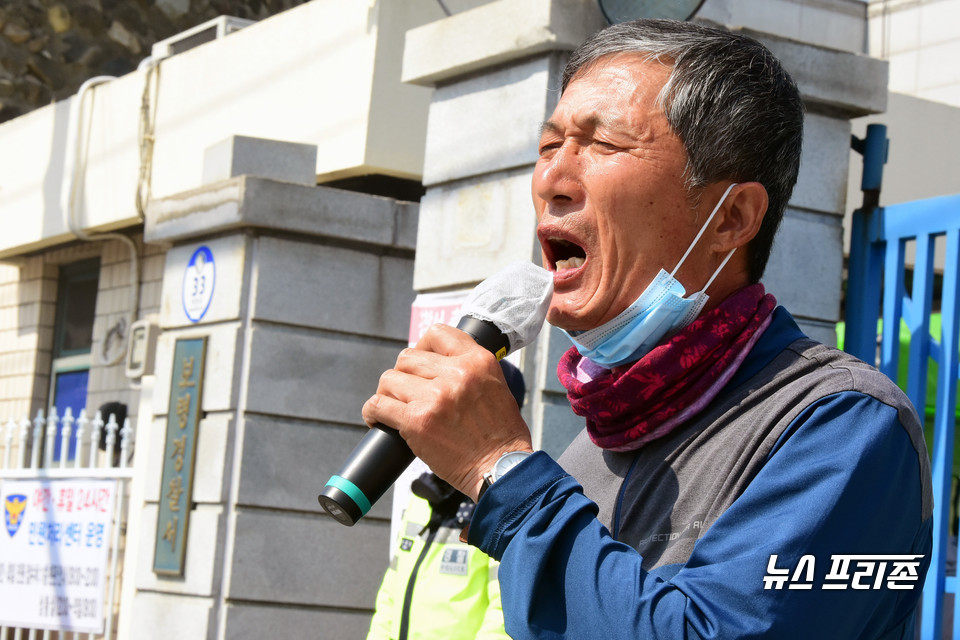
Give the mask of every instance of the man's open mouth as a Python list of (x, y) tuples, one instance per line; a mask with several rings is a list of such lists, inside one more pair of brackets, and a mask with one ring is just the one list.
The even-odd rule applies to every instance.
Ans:
[(554, 267), (557, 272), (569, 269), (576, 269), (583, 265), (586, 259), (586, 254), (583, 248), (576, 244), (565, 239), (554, 237), (550, 237), (547, 242), (548, 248), (548, 256)]

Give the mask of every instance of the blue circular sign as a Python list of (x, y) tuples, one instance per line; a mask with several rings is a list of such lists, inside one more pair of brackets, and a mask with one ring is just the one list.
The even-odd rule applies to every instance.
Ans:
[(185, 313), (188, 319), (195, 323), (200, 321), (204, 316), (209, 308), (213, 295), (215, 283), (215, 261), (212, 251), (206, 246), (200, 246), (192, 255), (185, 270), (182, 289), (182, 300)]

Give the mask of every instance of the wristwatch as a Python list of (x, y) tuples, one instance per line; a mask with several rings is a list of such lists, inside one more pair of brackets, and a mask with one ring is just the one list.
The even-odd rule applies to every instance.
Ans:
[(504, 454), (497, 460), (490, 472), (486, 473), (483, 477), (483, 482), (480, 488), (478, 496), (478, 501), (492, 484), (498, 480), (510, 470), (533, 453), (529, 451), (512, 451)]

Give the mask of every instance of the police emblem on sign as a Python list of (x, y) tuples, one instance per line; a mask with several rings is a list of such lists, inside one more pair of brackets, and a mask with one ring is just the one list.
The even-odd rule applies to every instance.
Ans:
[(468, 550), (461, 548), (449, 548), (444, 550), (443, 558), (442, 559), (440, 569), (440, 574), (460, 575), (467, 576)]
[(19, 528), (25, 514), (25, 510), (27, 505), (27, 496), (20, 494), (8, 495), (5, 502), (5, 515), (6, 529), (11, 537), (15, 535)]

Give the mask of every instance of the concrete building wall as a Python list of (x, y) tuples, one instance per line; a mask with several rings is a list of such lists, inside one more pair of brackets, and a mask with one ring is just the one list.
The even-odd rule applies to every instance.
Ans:
[[(109, 339), (111, 329), (122, 323), (126, 326), (130, 301), (130, 256), (126, 246), (116, 241), (98, 243), (100, 250), (100, 276), (98, 298), (94, 323), (93, 359), (87, 405), (95, 409), (106, 402), (118, 401), (128, 405), (128, 415), (136, 415), (139, 405), (139, 391), (125, 374), (125, 359), (121, 357), (116, 364), (104, 364), (102, 355), (106, 349), (106, 358), (117, 357), (124, 341), (104, 346), (104, 342)], [(133, 237), (138, 249), (138, 306), (133, 321), (153, 317), (159, 312), (161, 285), (165, 255), (162, 247), (143, 243), (141, 233)]]
[[(61, 266), (95, 258), (100, 261), (87, 406), (95, 409), (105, 402), (115, 400), (127, 404), (131, 413), (136, 413), (139, 395), (124, 374), (124, 360), (112, 365), (106, 364), (96, 357), (109, 330), (129, 313), (129, 261), (126, 248), (117, 241), (98, 241), (89, 243), (78, 242), (66, 247), (20, 258), (0, 266), (0, 379), (0, 421), (35, 416), (38, 410), (45, 410), (49, 396), (59, 271)], [(162, 248), (143, 245), (139, 235), (134, 235), (141, 255), (139, 306), (134, 320), (158, 312), (160, 296), (159, 286), (164, 258)]]
[(28, 415), (32, 416), (38, 406), (42, 406), (46, 399), (49, 375), (53, 328), (52, 310), (55, 302), (56, 282), (55, 269), (45, 268), (42, 257), (35, 257), (16, 264), (0, 265), (0, 320), (0, 417), (0, 421), (18, 420)]
[(872, 56), (890, 61), (890, 91), (960, 107), (960, 73), (955, 62), (960, 56), (960, 32), (956, 27), (960, 18), (960, 0), (869, 0), (869, 52)]

